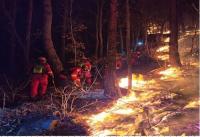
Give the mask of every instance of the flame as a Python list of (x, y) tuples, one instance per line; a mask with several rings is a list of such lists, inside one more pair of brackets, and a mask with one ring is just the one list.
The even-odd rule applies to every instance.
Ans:
[[(143, 75), (139, 74), (138, 76), (134, 74), (132, 74), (132, 88), (144, 86), (147, 82), (143, 80)], [(119, 87), (123, 88), (127, 88), (128, 86), (128, 77), (124, 77), (126, 78), (121, 78), (119, 82)]]
[[(105, 109), (103, 112), (86, 117), (88, 120), (86, 121), (91, 128), (92, 135), (104, 136), (109, 135), (116, 134), (116, 132), (121, 135), (125, 135), (125, 134), (124, 130), (119, 131), (116, 126), (114, 126), (116, 127), (108, 130), (107, 128), (106, 130), (102, 129), (102, 125), (106, 125), (107, 126), (111, 125), (118, 119), (120, 119), (121, 115), (131, 115), (135, 113), (134, 109), (129, 107), (130, 106), (126, 105), (137, 100), (136, 96), (134, 92), (132, 92), (127, 96), (125, 96), (120, 98), (114, 102), (114, 105), (109, 108)], [(121, 125), (121, 127), (124, 127), (124, 125)]]
[(160, 75), (161, 73), (162, 77), (159, 79), (163, 80), (171, 78), (178, 78), (180, 76), (181, 72), (182, 71), (178, 68), (174, 67), (169, 67), (171, 68), (168, 68), (165, 70), (159, 72)]
[[(143, 108), (138, 106), (136, 107), (134, 106), (138, 103), (145, 106), (153, 105), (162, 103), (159, 100), (154, 102), (151, 102), (151, 100), (158, 96), (160, 96), (160, 91), (158, 91), (152, 90), (152, 87), (158, 87), (159, 83), (155, 83), (159, 81), (151, 80), (145, 80), (142, 74), (138, 75), (133, 74), (132, 77), (132, 82), (133, 88), (127, 96), (124, 96), (118, 99), (110, 106), (100, 112), (100, 113), (83, 116), (85, 118), (86, 122), (90, 128), (89, 127), (90, 133), (90, 135), (95, 136), (100, 136), (121, 135), (119, 136), (135, 135), (139, 134), (137, 130), (144, 119), (146, 119)], [(178, 77), (178, 76), (180, 72), (179, 68), (171, 67), (159, 72), (159, 74), (168, 78), (174, 77)], [(155, 134), (159, 135), (168, 133), (169, 131), (169, 127), (165, 127), (163, 128), (155, 128)], [(123, 88), (127, 88), (128, 84), (128, 79), (126, 76), (125, 78), (121, 78), (119, 82), (119, 86)], [(144, 92), (138, 93), (136, 97), (136, 93), (138, 91), (133, 91), (135, 88), (140, 90), (144, 90)], [(152, 110), (151, 109), (152, 113), (157, 112), (157, 110)]]
[(169, 52), (169, 46), (167, 45), (165, 46), (163, 46), (161, 47), (156, 50), (158, 52)]
[(185, 109), (190, 108), (198, 108), (200, 105), (200, 99), (193, 101), (191, 101), (184, 107)]
[(166, 30), (168, 31), (164, 31), (163, 34), (170, 34), (170, 30)]
[(170, 38), (168, 38), (170, 37), (166, 38), (165, 37), (164, 42), (168, 43), (166, 42), (170, 42)]
[(157, 58), (164, 61), (169, 60), (169, 55), (158, 55)]

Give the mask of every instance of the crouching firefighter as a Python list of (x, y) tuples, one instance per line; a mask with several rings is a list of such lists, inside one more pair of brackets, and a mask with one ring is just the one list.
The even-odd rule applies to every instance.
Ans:
[(92, 66), (88, 58), (84, 57), (83, 56), (81, 65), (83, 72), (83, 76), (86, 82), (86, 84), (90, 86), (92, 83), (92, 77), (91, 70)]
[(50, 66), (47, 62), (47, 59), (44, 57), (39, 57), (33, 67), (32, 77), (31, 82), (31, 98), (35, 98), (39, 93), (40, 96), (44, 96), (46, 92), (48, 84), (48, 78), (49, 76), (53, 78), (53, 73)]
[(71, 73), (71, 78), (74, 84), (79, 87), (81, 86), (81, 81), (82, 71), (81, 67), (77, 67), (79, 66), (72, 68)]

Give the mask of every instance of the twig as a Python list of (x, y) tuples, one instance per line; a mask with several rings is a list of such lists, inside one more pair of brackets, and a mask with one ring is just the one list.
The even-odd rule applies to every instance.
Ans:
[(4, 91), (3, 103), (3, 105), (2, 109), (4, 110), (5, 109), (6, 101), (6, 93)]
[(87, 104), (83, 106), (80, 108), (79, 108), (78, 112), (82, 112), (82, 109), (92, 105), (97, 103), (99, 101), (94, 101), (96, 102), (93, 102), (89, 104)]

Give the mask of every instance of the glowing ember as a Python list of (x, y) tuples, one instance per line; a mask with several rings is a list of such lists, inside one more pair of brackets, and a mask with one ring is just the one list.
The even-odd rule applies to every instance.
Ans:
[(179, 68), (173, 67), (171, 67), (163, 71), (160, 71), (159, 74), (163, 75), (160, 79), (164, 80), (165, 79), (174, 78), (178, 78), (180, 76), (181, 72)]

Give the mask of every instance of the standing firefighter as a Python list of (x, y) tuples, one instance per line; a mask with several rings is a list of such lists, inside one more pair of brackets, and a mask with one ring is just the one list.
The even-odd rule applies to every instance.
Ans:
[(48, 84), (48, 78), (49, 76), (53, 77), (53, 73), (51, 69), (49, 63), (48, 65), (47, 61), (45, 57), (39, 57), (37, 60), (37, 61), (33, 68), (33, 72), (31, 84), (31, 97), (34, 98), (38, 95), (38, 91), (40, 87), (41, 89), (40, 93), (39, 91), (40, 96), (43, 96), (46, 92)]

